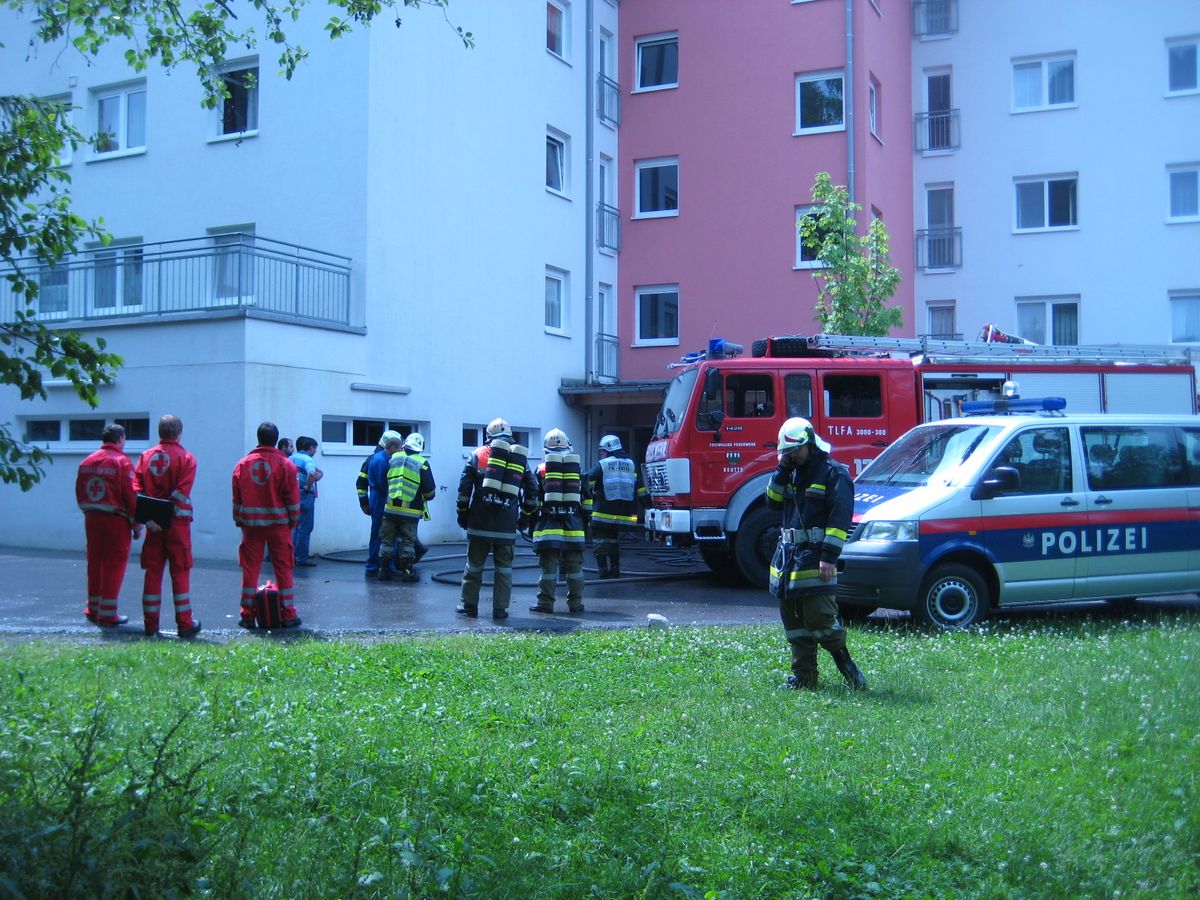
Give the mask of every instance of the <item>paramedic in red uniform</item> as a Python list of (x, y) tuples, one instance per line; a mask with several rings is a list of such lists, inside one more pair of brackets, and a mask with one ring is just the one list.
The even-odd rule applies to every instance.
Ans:
[(126, 623), (129, 617), (117, 615), (117, 604), (131, 546), (131, 538), (142, 536), (142, 526), (134, 523), (136, 500), (133, 465), (124, 453), (125, 431), (121, 425), (108, 423), (101, 433), (102, 447), (84, 459), (78, 470), (76, 485), (77, 504), (84, 513), (87, 548), (87, 603), (84, 616), (90, 621), (104, 627), (112, 627)]
[(193, 619), (190, 602), (190, 570), (193, 564), (190, 527), (193, 516), (191, 493), (196, 475), (196, 458), (178, 443), (183, 429), (181, 420), (173, 415), (164, 415), (158, 422), (159, 443), (142, 454), (134, 472), (134, 486), (138, 493), (174, 502), (175, 508), (173, 518), (165, 530), (153, 521), (147, 523), (140, 561), (145, 573), (142, 600), (145, 633), (148, 637), (157, 634), (159, 628), (162, 586), (164, 569), (169, 563), (175, 621), (180, 639), (190, 637), (200, 632), (202, 623)]
[(279, 437), (276, 424), (264, 421), (257, 429), (258, 446), (236, 464), (232, 481), (233, 517), (243, 534), (238, 556), (242, 571), (241, 610), (240, 626), (254, 628), (254, 597), (263, 560), (264, 547), (269, 548), (277, 585), (284, 608), (284, 627), (300, 626), (301, 622), (294, 606), (292, 530), (299, 521), (300, 511), (299, 485), (295, 466), (275, 447)]

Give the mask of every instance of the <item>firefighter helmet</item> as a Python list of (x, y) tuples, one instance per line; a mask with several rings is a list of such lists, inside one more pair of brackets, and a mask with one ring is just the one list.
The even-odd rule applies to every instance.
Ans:
[(512, 432), (511, 427), (507, 421), (501, 418), (496, 418), (489, 423), (486, 429), (486, 435), (488, 440), (499, 438), (512, 440)]
[(623, 446), (619, 437), (614, 434), (608, 434), (601, 438), (599, 445), (599, 449), (606, 451), (610, 453), (622, 450)]
[(385, 448), (390, 440), (402, 440), (403, 436), (397, 431), (389, 429), (384, 431), (379, 441), (379, 446)]
[(831, 451), (831, 446), (817, 435), (810, 421), (800, 417), (793, 417), (785, 421), (778, 432), (778, 452), (782, 454), (796, 448), (810, 444), (814, 444), (821, 450), (827, 453)]
[(544, 440), (544, 448), (548, 451), (567, 451), (571, 450), (571, 444), (566, 434), (561, 429), (555, 428), (546, 433)]
[(413, 432), (403, 441), (403, 450), (423, 454), (425, 449), (425, 441), (421, 433)]

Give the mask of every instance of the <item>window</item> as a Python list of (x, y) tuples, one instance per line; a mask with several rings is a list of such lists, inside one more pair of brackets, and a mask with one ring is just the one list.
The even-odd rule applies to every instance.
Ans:
[(568, 139), (566, 135), (551, 129), (548, 133), (546, 139), (546, 185), (547, 189), (563, 195), (567, 194), (568, 178)]
[(807, 133), (817, 133), (844, 130), (843, 76), (841, 72), (799, 75), (796, 79), (796, 134)]
[(956, 329), (956, 305), (954, 300), (947, 301), (932, 301), (927, 304), (928, 322), (928, 333), (931, 338), (949, 340), (961, 338)]
[(143, 278), (143, 251), (141, 246), (111, 246), (92, 251), (92, 282), (91, 303), (92, 311), (99, 313), (118, 313), (142, 306)]
[(1171, 42), (1168, 46), (1168, 93), (1196, 92), (1200, 86), (1198, 79), (1197, 38), (1193, 37)]
[(954, 185), (938, 185), (926, 187), (926, 217), (927, 227), (923, 233), (918, 229), (917, 236), (918, 264), (927, 270), (952, 270), (962, 265), (961, 242), (961, 230), (955, 226)]
[(957, 0), (913, 0), (912, 9), (912, 17), (913, 35), (921, 38), (951, 35), (958, 30), (957, 15)]
[(930, 151), (943, 151), (953, 149), (959, 145), (955, 131), (955, 115), (951, 105), (952, 73), (942, 71), (927, 74), (926, 79), (927, 115), (926, 121), (917, 123), (922, 132), (917, 135), (918, 149)]
[(1200, 219), (1200, 164), (1190, 164), (1186, 166), (1174, 167), (1168, 171), (1169, 183), (1169, 216), (1170, 220), (1194, 221)]
[(545, 277), (545, 305), (544, 324), (547, 331), (558, 333), (565, 333), (567, 326), (567, 310), (569, 277), (567, 271), (547, 266)]
[(568, 4), (559, 0), (548, 0), (546, 7), (546, 47), (548, 51), (565, 60), (567, 55), (567, 48)]
[(133, 85), (95, 92), (96, 130), (96, 153), (103, 154), (144, 149), (146, 134), (146, 94), (145, 81)]
[(727, 418), (769, 418), (774, 416), (774, 379), (771, 374), (732, 374), (726, 377), (724, 385), (724, 410)]
[[(462, 429), (462, 446), (464, 453), (469, 453), (484, 444), (486, 426), (481, 425), (463, 424)], [(534, 432), (528, 429), (518, 429), (514, 427), (513, 432), (514, 442), (526, 448), (541, 448), (541, 440), (533, 442)]]
[(803, 220), (807, 218), (815, 222), (819, 217), (818, 207), (810, 206), (797, 206), (795, 210), (796, 254), (794, 268), (801, 269), (823, 268), (823, 263), (817, 258), (823, 238), (818, 229), (817, 235), (806, 240), (801, 230)]
[(342, 445), (344, 449), (349, 447), (376, 448), (384, 430), (393, 430), (406, 437), (415, 431), (420, 431), (425, 437), (428, 451), (429, 439), (428, 423), (421, 423), (362, 418), (327, 416), (322, 418), (321, 432), (322, 436), (321, 442), (325, 447), (326, 454), (332, 449), (331, 445)]
[(1087, 461), (1089, 488), (1104, 490), (1135, 489), (1198, 484), (1196, 433), (1192, 429), (1178, 430), (1169, 426), (1132, 426), (1106, 425), (1081, 427), (1080, 433)]
[(1056, 106), (1070, 106), (1075, 102), (1074, 56), (1013, 61), (1013, 111), (1045, 109)]
[(996, 465), (1015, 469), (1020, 477), (1020, 485), (1015, 494), (1028, 495), (1071, 492), (1072, 488), (1072, 473), (1071, 449), (1068, 429), (1059, 427), (1044, 427), (1024, 431), (1013, 437), (996, 458)]
[(1078, 345), (1078, 326), (1079, 304), (1078, 297), (1063, 298), (1018, 298), (1016, 305), (1018, 334), (1025, 339), (1037, 344)]
[(245, 226), (250, 230), (213, 233), (212, 238), (216, 250), (214, 256), (214, 297), (223, 300), (251, 300), (255, 294), (256, 275), (253, 226)]
[(807, 374), (787, 374), (784, 380), (786, 411), (787, 417), (799, 417), (812, 418), (812, 376)]
[(881, 378), (876, 375), (826, 375), (824, 379), (824, 395), (826, 415), (830, 417), (839, 417), (874, 418), (882, 415), (882, 397)]
[(644, 218), (678, 216), (678, 192), (679, 186), (678, 157), (639, 161), (635, 165), (635, 218)]
[(125, 429), (127, 442), (133, 443), (144, 442), (148, 443), (150, 434), (150, 421), (148, 416), (131, 414), (112, 418), (99, 417), (79, 418), (44, 418), (24, 420), (24, 440), (31, 443), (46, 444), (99, 443), (105, 424), (112, 421)]
[(42, 266), (38, 272), (38, 312), (41, 317), (57, 317), (67, 313), (69, 302), (69, 270), (66, 261), (61, 261), (57, 266)]
[(1062, 177), (1017, 181), (1015, 185), (1015, 206), (1016, 230), (1020, 231), (1078, 227), (1077, 175)]
[(258, 131), (258, 82), (259, 70), (256, 63), (242, 63), (229, 66), (222, 76), (225, 88), (229, 96), (223, 99), (218, 107), (219, 117), (218, 134), (225, 135), (244, 134)]
[(1169, 298), (1172, 324), (1172, 341), (1179, 343), (1200, 343), (1200, 290), (1183, 292), (1172, 292)]
[(880, 127), (880, 87), (878, 82), (873, 76), (869, 79), (868, 92), (868, 108), (870, 132), (877, 138), (881, 138)]
[(635, 308), (637, 332), (635, 338), (635, 343), (642, 346), (663, 345), (677, 345), (679, 341), (679, 294), (678, 285), (661, 285), (643, 287), (635, 289)]
[(635, 90), (655, 90), (678, 87), (678, 35), (673, 33), (654, 35), (638, 39), (636, 45), (636, 69)]

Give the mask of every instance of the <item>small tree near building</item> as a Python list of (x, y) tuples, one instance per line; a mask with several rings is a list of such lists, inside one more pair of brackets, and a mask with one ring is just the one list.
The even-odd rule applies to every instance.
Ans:
[(902, 309), (886, 305), (898, 286), (902, 274), (890, 261), (888, 232), (881, 220), (873, 218), (865, 235), (858, 235), (856, 215), (863, 207), (850, 201), (845, 187), (833, 184), (828, 172), (818, 172), (812, 190), (812, 197), (816, 207), (801, 218), (799, 228), (803, 243), (821, 265), (812, 272), (819, 285), (819, 298), (815, 308), (816, 317), (823, 333), (871, 336), (883, 336), (902, 323)]

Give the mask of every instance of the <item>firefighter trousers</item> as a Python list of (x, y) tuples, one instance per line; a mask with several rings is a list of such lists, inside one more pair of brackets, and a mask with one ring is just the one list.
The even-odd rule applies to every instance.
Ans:
[(494, 567), (493, 610), (507, 610), (511, 600), (512, 576), (512, 567), (515, 550), (515, 541), (501, 542), (473, 535), (468, 535), (467, 560), (463, 576), (461, 591), (461, 603), (468, 608), (477, 608), (482, 584), (484, 568), (489, 552), (492, 554)]
[(537, 601), (540, 608), (547, 611), (552, 610), (555, 602), (556, 588), (560, 567), (566, 581), (568, 608), (572, 611), (579, 611), (583, 609), (583, 594), (585, 579), (583, 568), (583, 552), (582, 545), (538, 550), (541, 575), (539, 579)]
[(239, 550), (239, 561), (242, 571), (242, 580), (240, 609), (243, 620), (254, 618), (254, 598), (263, 561), (264, 547), (269, 548), (276, 583), (284, 609), (283, 616), (285, 623), (298, 618), (294, 602), (294, 585), (293, 578), (294, 558), (291, 538), (292, 530), (288, 525), (263, 526), (242, 526), (243, 537)]
[(131, 525), (126, 516), (98, 511), (86, 511), (85, 518), (87, 573), (87, 604), (85, 613), (101, 622), (113, 622), (117, 615), (117, 605), (131, 547)]
[(805, 591), (791, 591), (780, 603), (781, 618), (791, 650), (791, 666), (793, 673), (802, 684), (815, 687), (817, 680), (817, 646), (823, 647), (831, 654), (846, 647), (846, 634), (839, 621), (835, 589), (832, 584), (827, 590)]

